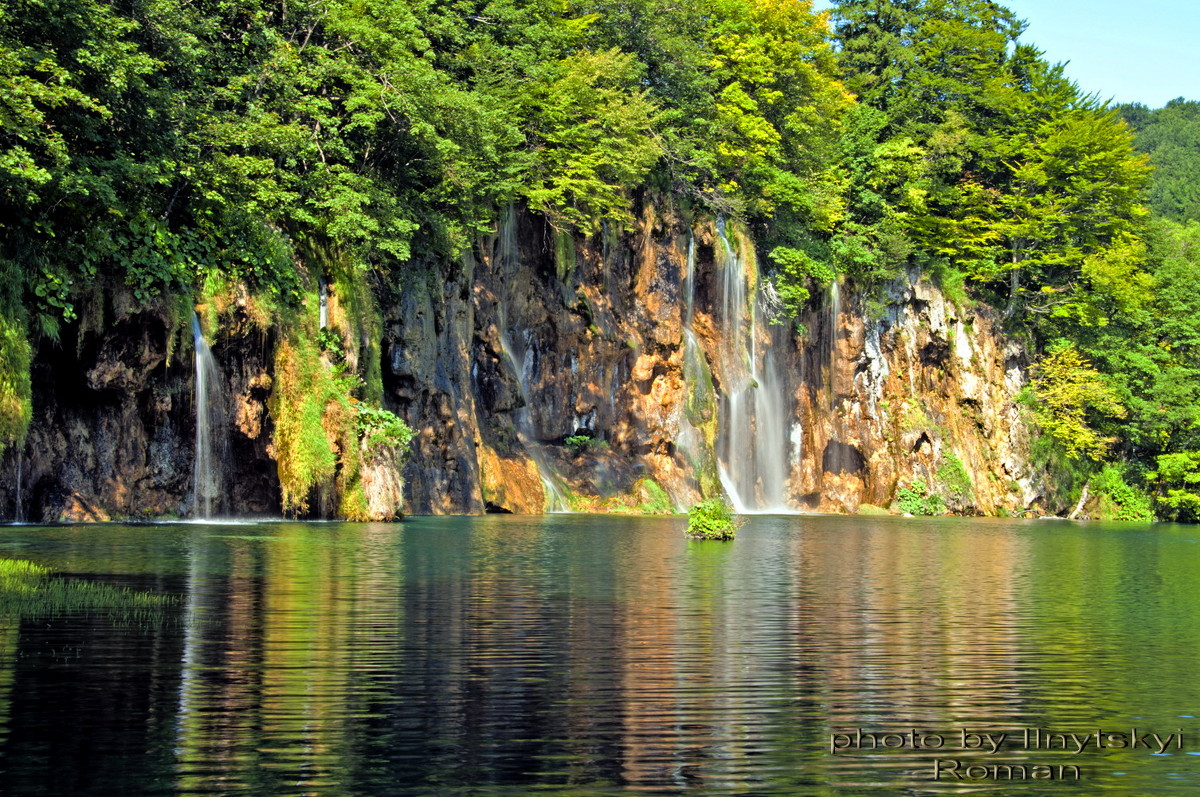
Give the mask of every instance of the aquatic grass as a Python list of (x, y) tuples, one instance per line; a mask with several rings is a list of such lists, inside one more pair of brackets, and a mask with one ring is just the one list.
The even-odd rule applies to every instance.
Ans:
[(16, 617), (22, 620), (78, 615), (106, 615), (113, 620), (136, 623), (156, 622), (164, 619), (166, 610), (179, 604), (180, 597), (172, 595), (160, 595), (77, 578), (69, 578), (58, 575), (48, 568), (26, 560), (0, 558), (0, 617)]

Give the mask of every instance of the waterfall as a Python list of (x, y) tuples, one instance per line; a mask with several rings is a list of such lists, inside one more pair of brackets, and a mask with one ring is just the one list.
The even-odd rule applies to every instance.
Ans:
[(828, 318), (825, 356), (827, 372), (828, 408), (832, 414), (836, 408), (836, 391), (834, 381), (836, 358), (837, 340), (841, 310), (841, 300), (839, 283), (836, 278), (831, 281), (828, 294), (826, 310)]
[(830, 284), (825, 304), (824, 363), (824, 387), (827, 392), (826, 408), (829, 437), (821, 458), (821, 466), (824, 473), (840, 474), (851, 468), (852, 464), (848, 458), (848, 449), (843, 445), (847, 436), (845, 418), (838, 413), (837, 344), (841, 311), (840, 286), (836, 278)]
[(318, 329), (327, 329), (329, 322), (329, 296), (328, 285), (323, 275), (318, 275), (319, 318)]
[[(519, 352), (514, 346), (510, 337), (505, 300), (502, 296), (498, 302), (497, 311), (500, 330), (499, 341), (504, 356), (517, 380), (523, 406), (513, 413), (518, 441), (537, 467), (545, 492), (546, 512), (570, 512), (569, 501), (557, 469), (538, 440), (530, 409), (533, 378), (539, 367), (539, 355), (532, 333), (524, 331)], [(499, 225), (495, 259), (497, 267), (504, 268), (520, 256), (516, 237), (516, 214), (514, 206), (510, 203)]]
[(195, 454), (193, 480), (194, 486), (193, 517), (204, 519), (210, 518), (219, 510), (223, 489), (221, 465), (224, 436), (223, 431), (222, 394), (219, 370), (201, 330), (198, 318), (193, 312), (192, 323), (195, 351)]
[(720, 263), (723, 273), (720, 317), (722, 336), (720, 351), (723, 382), (723, 395), (718, 446), (719, 476), (733, 506), (740, 513), (795, 511), (788, 504), (787, 484), (790, 468), (789, 443), (796, 437), (789, 424), (788, 384), (779, 365), (775, 349), (782, 344), (777, 334), (769, 334), (771, 345), (759, 356), (757, 318), (763, 312), (765, 303), (762, 291), (742, 258), (729, 243), (723, 219), (718, 219), (717, 229), (723, 256)]
[(530, 336), (526, 336), (525, 347), (520, 357), (515, 354), (506, 330), (499, 335), (502, 351), (512, 370), (517, 376), (523, 405), (514, 414), (517, 438), (536, 466), (545, 490), (546, 512), (570, 512), (569, 502), (557, 470), (536, 438), (534, 426), (530, 412), (530, 387), (537, 365), (537, 353)]
[(695, 243), (694, 236), (689, 236), (684, 284), (685, 298), (683, 325), (683, 343), (684, 347), (683, 376), (685, 399), (679, 407), (678, 426), (675, 444), (692, 468), (700, 487), (704, 488), (702, 473), (711, 466), (711, 460), (706, 454), (705, 439), (699, 425), (711, 419), (713, 396), (712, 378), (705, 357), (693, 328), (696, 278)]
[(14, 521), (19, 522), (23, 521), (22, 490), (22, 457), (21, 452), (19, 449), (17, 453), (14, 516)]

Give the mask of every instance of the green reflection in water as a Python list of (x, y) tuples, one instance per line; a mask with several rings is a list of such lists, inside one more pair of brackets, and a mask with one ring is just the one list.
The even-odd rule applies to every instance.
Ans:
[[(1200, 698), (1193, 672), (1200, 641), (1199, 551), (1196, 528), (945, 519), (754, 517), (732, 545), (687, 541), (680, 518), (571, 517), (416, 518), (398, 525), (301, 524), (13, 529), (6, 541), (30, 560), (182, 597), (177, 631), (118, 634), (82, 620), (51, 630), (29, 625), (7, 631), (1, 666), (0, 792), (32, 794), (49, 782), (75, 793), (428, 794), (620, 793), (775, 794), (946, 793), (959, 785), (930, 782), (934, 757), (980, 759), (955, 749), (960, 731), (1018, 734), (1027, 727), (1065, 733), (1184, 730), (1184, 748), (1162, 756), (1131, 749), (1075, 754), (1005, 748), (990, 761), (1080, 764), (1086, 793), (1191, 795), (1200, 781), (1200, 730), (1192, 714)], [(946, 750), (829, 750), (831, 732), (941, 733)], [(114, 761), (99, 782), (84, 769), (101, 749)], [(83, 651), (71, 661), (42, 654), (56, 644)], [(90, 689), (99, 677), (118, 701)], [(1040, 793), (1015, 784), (1011, 793)]]

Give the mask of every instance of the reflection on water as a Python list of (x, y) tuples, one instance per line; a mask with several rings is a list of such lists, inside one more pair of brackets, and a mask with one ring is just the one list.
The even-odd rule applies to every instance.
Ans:
[[(74, 576), (182, 596), (172, 621), (142, 627), (99, 615), (39, 620), (0, 616), (0, 794), (499, 794), (552, 793), (847, 794), (1046, 793), (1038, 783), (933, 783), (934, 759), (972, 764), (1079, 765), (1083, 783), (1055, 787), (1075, 793), (1192, 795), (1200, 784), (1200, 681), (1193, 676), (1200, 646), (1199, 529), (892, 518), (754, 517), (732, 544), (687, 541), (682, 520), (555, 516), (415, 519), (398, 525), (298, 524), (6, 528), (0, 554), (33, 560)], [(1130, 732), (1184, 733), (1174, 749), (1024, 750), (1017, 735), (1027, 728), (1056, 733)], [(995, 755), (961, 750), (965, 733), (1009, 734)], [(912, 730), (943, 739), (942, 750), (914, 750), (900, 737)], [(862, 730), (902, 749), (870, 749)]]

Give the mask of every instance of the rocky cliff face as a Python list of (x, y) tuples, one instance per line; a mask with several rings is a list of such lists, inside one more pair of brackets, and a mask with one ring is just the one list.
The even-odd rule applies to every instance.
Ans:
[[(174, 309), (162, 303), (135, 310), (130, 296), (120, 290), (99, 293), (81, 324), (65, 328), (60, 340), (43, 339), (36, 350), (32, 372), (34, 412), (28, 439), (21, 452), (7, 451), (3, 465), (13, 478), (0, 486), (0, 504), (7, 518), (34, 521), (90, 521), (123, 518), (181, 518), (193, 515), (196, 423), (192, 342), (186, 321), (173, 317)], [(218, 361), (228, 365), (221, 372), (220, 415), (227, 421), (221, 435), (224, 469), (218, 513), (229, 515), (279, 515), (274, 468), (265, 451), (271, 424), (263, 408), (270, 381), (267, 368), (270, 340), (251, 340), (231, 330), (214, 348)]]
[(816, 332), (804, 351), (805, 380), (798, 394), (797, 418), (805, 432), (804, 453), (794, 478), (795, 490), (806, 505), (829, 511), (855, 511), (861, 503), (888, 506), (898, 490), (918, 482), (945, 497), (948, 507), (957, 512), (989, 514), (1020, 511), (1040, 499), (1044, 475), (1030, 465), (1030, 431), (1017, 400), (1029, 365), (1022, 347), (1004, 336), (997, 314), (983, 308), (961, 310), (951, 303), (929, 282), (910, 275), (890, 286), (876, 318), (870, 318), (862, 296), (851, 296), (843, 305), (829, 299), (806, 320)]
[[(814, 301), (801, 336), (791, 321), (776, 318), (769, 290), (759, 284), (750, 240), (710, 220), (691, 223), (647, 209), (631, 232), (572, 238), (532, 215), (509, 210), (492, 235), (459, 262), (436, 267), (381, 296), (383, 402), (418, 431), (402, 475), (408, 513), (664, 510), (723, 490), (744, 510), (856, 511), (862, 504), (889, 505), (899, 489), (918, 481), (942, 494), (957, 512), (1019, 511), (1039, 500), (1041, 477), (1029, 464), (1029, 438), (1014, 398), (1024, 383), (1025, 355), (987, 310), (959, 310), (926, 281), (911, 276), (894, 283), (884, 296), (863, 297), (845, 285)], [(163, 307), (124, 312), (115, 299), (101, 322), (75, 329), (58, 344), (42, 343), (35, 358), (34, 424), (23, 453), (5, 455), (11, 484), (0, 486), (0, 507), (8, 515), (43, 521), (190, 515), (192, 511), (195, 417), (190, 342)], [(278, 515), (279, 486), (269, 444), (275, 335), (246, 323), (235, 306), (212, 342), (228, 392), (222, 398), (228, 449), (223, 514)], [(369, 501), (399, 489), (397, 469), (376, 461), (364, 476)]]
[(646, 504), (647, 479), (664, 488), (676, 508), (723, 488), (746, 511), (784, 509), (853, 512), (863, 503), (888, 506), (898, 490), (917, 482), (942, 494), (954, 511), (990, 514), (1020, 510), (1038, 501), (1042, 476), (1029, 465), (1029, 433), (1016, 402), (1028, 366), (1022, 348), (1005, 338), (995, 315), (984, 309), (958, 310), (930, 283), (909, 274), (876, 298), (834, 289), (802, 319), (806, 335), (773, 317), (769, 292), (759, 291), (750, 241), (709, 222), (692, 225), (649, 211), (631, 234), (587, 240), (563, 238), (533, 216), (512, 214), (440, 294), (431, 288), (409, 292), (393, 312), (388, 343), (391, 393), (399, 413), (421, 432), (422, 442), (405, 472), (413, 512), (540, 511), (544, 508), (621, 509)]

